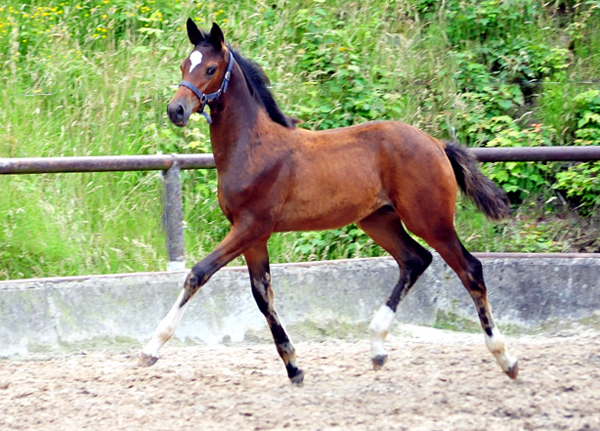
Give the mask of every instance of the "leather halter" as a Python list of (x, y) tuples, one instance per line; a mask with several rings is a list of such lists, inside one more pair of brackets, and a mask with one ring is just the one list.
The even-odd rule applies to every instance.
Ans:
[(209, 114), (204, 111), (207, 104), (215, 100), (218, 100), (221, 95), (226, 92), (231, 75), (231, 72), (234, 60), (233, 54), (230, 49), (230, 59), (229, 64), (220, 87), (218, 91), (209, 94), (205, 94), (198, 89), (198, 88), (188, 81), (182, 80), (178, 86), (183, 86), (191, 90), (198, 98), (201, 104), (198, 110), (196, 111), (205, 117), (208, 124), (212, 124), (212, 120)]

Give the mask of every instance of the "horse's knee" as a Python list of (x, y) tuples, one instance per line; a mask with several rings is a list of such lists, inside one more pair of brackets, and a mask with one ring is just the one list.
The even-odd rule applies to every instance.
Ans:
[(408, 259), (404, 262), (404, 268), (407, 273), (409, 277), (409, 285), (413, 285), (416, 281), (430, 265), (433, 259), (431, 253), (424, 249), (419, 253), (415, 254)]
[(427, 250), (423, 249), (424, 250), (420, 250), (419, 254), (413, 258), (408, 261), (408, 263), (413, 271), (418, 273), (420, 275), (427, 269), (433, 260), (433, 256)]
[(210, 276), (201, 264), (196, 264), (192, 269), (185, 280), (184, 287), (186, 294), (185, 302), (191, 298), (208, 280)]
[(468, 271), (471, 278), (476, 282), (483, 283), (483, 267), (481, 261), (469, 254), (468, 263)]

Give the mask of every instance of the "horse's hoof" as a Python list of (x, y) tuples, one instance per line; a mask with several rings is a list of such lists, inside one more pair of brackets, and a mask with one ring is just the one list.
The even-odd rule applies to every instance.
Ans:
[(296, 374), (295, 375), (290, 377), (290, 379), (291, 383), (299, 387), (301, 387), (303, 385), (304, 373), (301, 369), (298, 369)]
[(513, 366), (512, 366), (506, 371), (505, 372), (512, 380), (516, 379), (518, 375), (519, 369), (518, 365), (518, 361), (516, 361)]
[(139, 356), (138, 365), (144, 367), (148, 367), (153, 365), (157, 362), (159, 358), (146, 354), (142, 351)]
[(382, 368), (385, 363), (387, 359), (387, 354), (380, 354), (372, 358), (373, 367), (375, 371), (376, 371)]

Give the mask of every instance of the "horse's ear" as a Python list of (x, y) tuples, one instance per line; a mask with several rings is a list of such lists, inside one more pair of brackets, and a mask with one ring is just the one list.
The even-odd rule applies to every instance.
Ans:
[(188, 18), (186, 25), (187, 27), (188, 36), (191, 43), (195, 46), (197, 45), (205, 39), (205, 37), (202, 32), (191, 18)]
[(210, 41), (219, 52), (222, 48), (224, 44), (224, 37), (223, 33), (221, 29), (214, 21), (210, 32)]

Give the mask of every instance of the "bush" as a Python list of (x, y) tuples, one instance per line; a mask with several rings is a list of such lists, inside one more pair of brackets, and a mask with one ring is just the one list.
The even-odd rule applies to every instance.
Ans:
[[(489, 163), (484, 166), (484, 172), (507, 192), (514, 202), (520, 202), (530, 195), (550, 189), (556, 167), (555, 163), (535, 162), (504, 162), (500, 163)], [(492, 130), (496, 136), (487, 143), (486, 147), (521, 147), (550, 145), (553, 139), (554, 131), (539, 124), (534, 124), (531, 128), (522, 129), (507, 117), (496, 117), (491, 120)]]
[[(578, 163), (557, 174), (555, 188), (564, 192), (578, 207), (581, 213), (585, 215), (591, 215), (594, 209), (600, 205), (600, 162), (590, 162), (586, 163)], [(574, 145), (593, 145), (600, 146), (600, 90), (590, 90), (577, 95), (574, 100), (575, 106), (576, 129), (574, 133)]]

